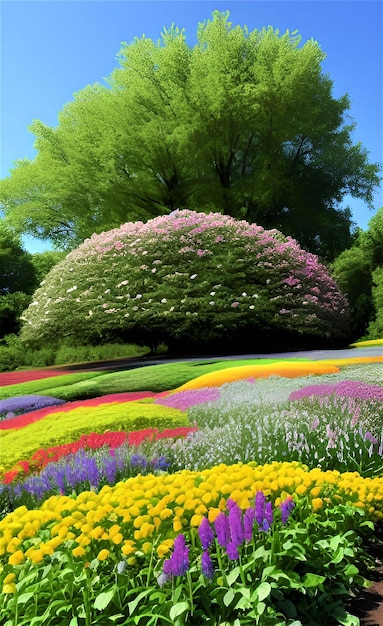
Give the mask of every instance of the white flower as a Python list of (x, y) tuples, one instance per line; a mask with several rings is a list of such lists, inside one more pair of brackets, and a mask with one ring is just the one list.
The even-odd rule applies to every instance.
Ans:
[(137, 311), (138, 310), (138, 306), (134, 306), (133, 309), (135, 311)]
[(251, 297), (258, 299), (259, 297), (259, 295), (257, 294), (253, 294), (253, 296)]
[(194, 274), (190, 276), (190, 279), (193, 280), (197, 277), (197, 274)]
[(214, 301), (210, 301), (209, 304), (209, 305), (213, 305), (212, 306), (216, 303)]
[(254, 305), (251, 305), (250, 304), (249, 309), (253, 310), (255, 307)]
[(152, 273), (156, 273), (157, 271), (156, 267), (155, 269), (154, 267), (151, 271)]
[(111, 290), (110, 289), (106, 289), (104, 292), (105, 294), (109, 294)]
[(93, 311), (91, 310), (90, 309), (88, 315), (91, 316), (93, 315)]
[(167, 301), (166, 297), (165, 299), (164, 297), (162, 300), (161, 298), (161, 303), (164, 303), (164, 305)]
[(214, 291), (213, 291), (209, 293), (211, 294), (209, 295), (214, 296), (216, 292)]
[(142, 294), (137, 294), (136, 297), (136, 299), (141, 299), (143, 297)]
[(76, 285), (66, 290), (67, 293), (69, 293), (75, 290), (77, 290), (77, 286)]
[(242, 294), (242, 297), (246, 297), (247, 295), (246, 291), (245, 293), (244, 291)]

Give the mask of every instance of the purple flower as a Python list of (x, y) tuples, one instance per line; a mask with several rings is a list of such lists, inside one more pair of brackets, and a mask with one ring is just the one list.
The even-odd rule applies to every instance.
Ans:
[(230, 530), (229, 521), (226, 515), (222, 512), (218, 514), (218, 515), (214, 522), (215, 529), (217, 536), (218, 543), (223, 547), (226, 547), (230, 541)]
[(201, 566), (203, 575), (208, 578), (213, 578), (214, 576), (214, 568), (209, 552), (205, 549), (202, 554)]
[(256, 494), (255, 501), (255, 518), (259, 526), (262, 526), (264, 517), (266, 498), (263, 492), (259, 490)]
[(238, 545), (233, 542), (229, 542), (226, 547), (227, 554), (230, 560), (238, 560), (239, 558)]
[(378, 440), (375, 438), (371, 432), (367, 431), (365, 434), (365, 440), (370, 442), (371, 443), (375, 445), (378, 444)]
[(207, 550), (214, 541), (214, 534), (209, 522), (207, 518), (203, 517), (198, 530), (203, 550)]
[(294, 500), (290, 497), (289, 497), (281, 503), (280, 507), (281, 509), (281, 516), (282, 524), (286, 524), (287, 520), (291, 513), (295, 505)]
[(243, 543), (244, 539), (244, 531), (242, 517), (242, 513), (240, 509), (236, 503), (233, 503), (229, 511), (229, 520), (231, 539), (238, 547)]
[(251, 541), (253, 537), (253, 529), (255, 518), (255, 509), (254, 507), (250, 507), (245, 511), (244, 518), (244, 534), (246, 541)]
[(164, 562), (163, 572), (167, 577), (172, 576), (180, 576), (184, 575), (187, 571), (189, 567), (189, 549), (185, 543), (185, 538), (182, 533), (175, 538), (174, 542), (173, 553), (171, 557)]
[(271, 502), (267, 502), (265, 508), (265, 514), (263, 522), (263, 530), (268, 531), (273, 522), (273, 511)]

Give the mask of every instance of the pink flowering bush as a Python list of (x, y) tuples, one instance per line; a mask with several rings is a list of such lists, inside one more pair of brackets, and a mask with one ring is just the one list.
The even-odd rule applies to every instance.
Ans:
[(23, 340), (40, 343), (59, 338), (97, 341), (119, 336), (126, 340), (138, 339), (150, 346), (164, 340), (170, 347), (190, 345), (218, 345), (223, 339), (226, 347), (231, 340), (249, 346), (266, 347), (272, 339), (274, 349), (279, 339), (285, 346), (300, 337), (338, 342), (345, 341), (348, 331), (348, 317), (347, 304), (337, 285), (315, 255), (306, 252), (292, 239), (275, 230), (266, 230), (259, 226), (215, 213), (206, 214), (185, 210), (178, 210), (170, 215), (158, 217), (147, 222), (126, 223), (119, 228), (91, 237), (53, 268), (34, 295), (32, 303), (24, 314)]

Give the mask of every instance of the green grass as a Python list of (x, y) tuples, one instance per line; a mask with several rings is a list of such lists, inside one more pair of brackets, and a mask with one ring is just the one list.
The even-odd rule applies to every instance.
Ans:
[(61, 390), (62, 389), (68, 388), (80, 381), (86, 382), (86, 379), (94, 378), (102, 375), (102, 372), (81, 372), (73, 374), (65, 374), (48, 378), (5, 386), (0, 390), (0, 399), (4, 400), (8, 398), (24, 395), (37, 394), (49, 395), (55, 397), (55, 395), (52, 391), (52, 387), (57, 387), (59, 382)]
[[(43, 394), (70, 401), (90, 398), (108, 394), (135, 391), (145, 391), (160, 392), (175, 388), (201, 375), (230, 367), (280, 362), (280, 359), (244, 359), (240, 360), (181, 362), (148, 366), (114, 373), (90, 372), (62, 376), (9, 386), (4, 389), (3, 399), (10, 397), (28, 394)], [(298, 361), (307, 361), (308, 359), (291, 358), (285, 360)]]

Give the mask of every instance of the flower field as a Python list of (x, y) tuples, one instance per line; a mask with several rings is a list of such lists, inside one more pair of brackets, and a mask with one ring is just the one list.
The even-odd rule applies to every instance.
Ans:
[(44, 379), (42, 371), (4, 374), (0, 408), (0, 582), (1, 588), (0, 620), (2, 626), (157, 625), (286, 626), (359, 625), (359, 619), (347, 611), (347, 600), (364, 587), (373, 561), (366, 546), (383, 530), (383, 401), (382, 354), (363, 358), (355, 349), (355, 357), (312, 361), (305, 359), (269, 359), (165, 364), (116, 373), (52, 373)]

